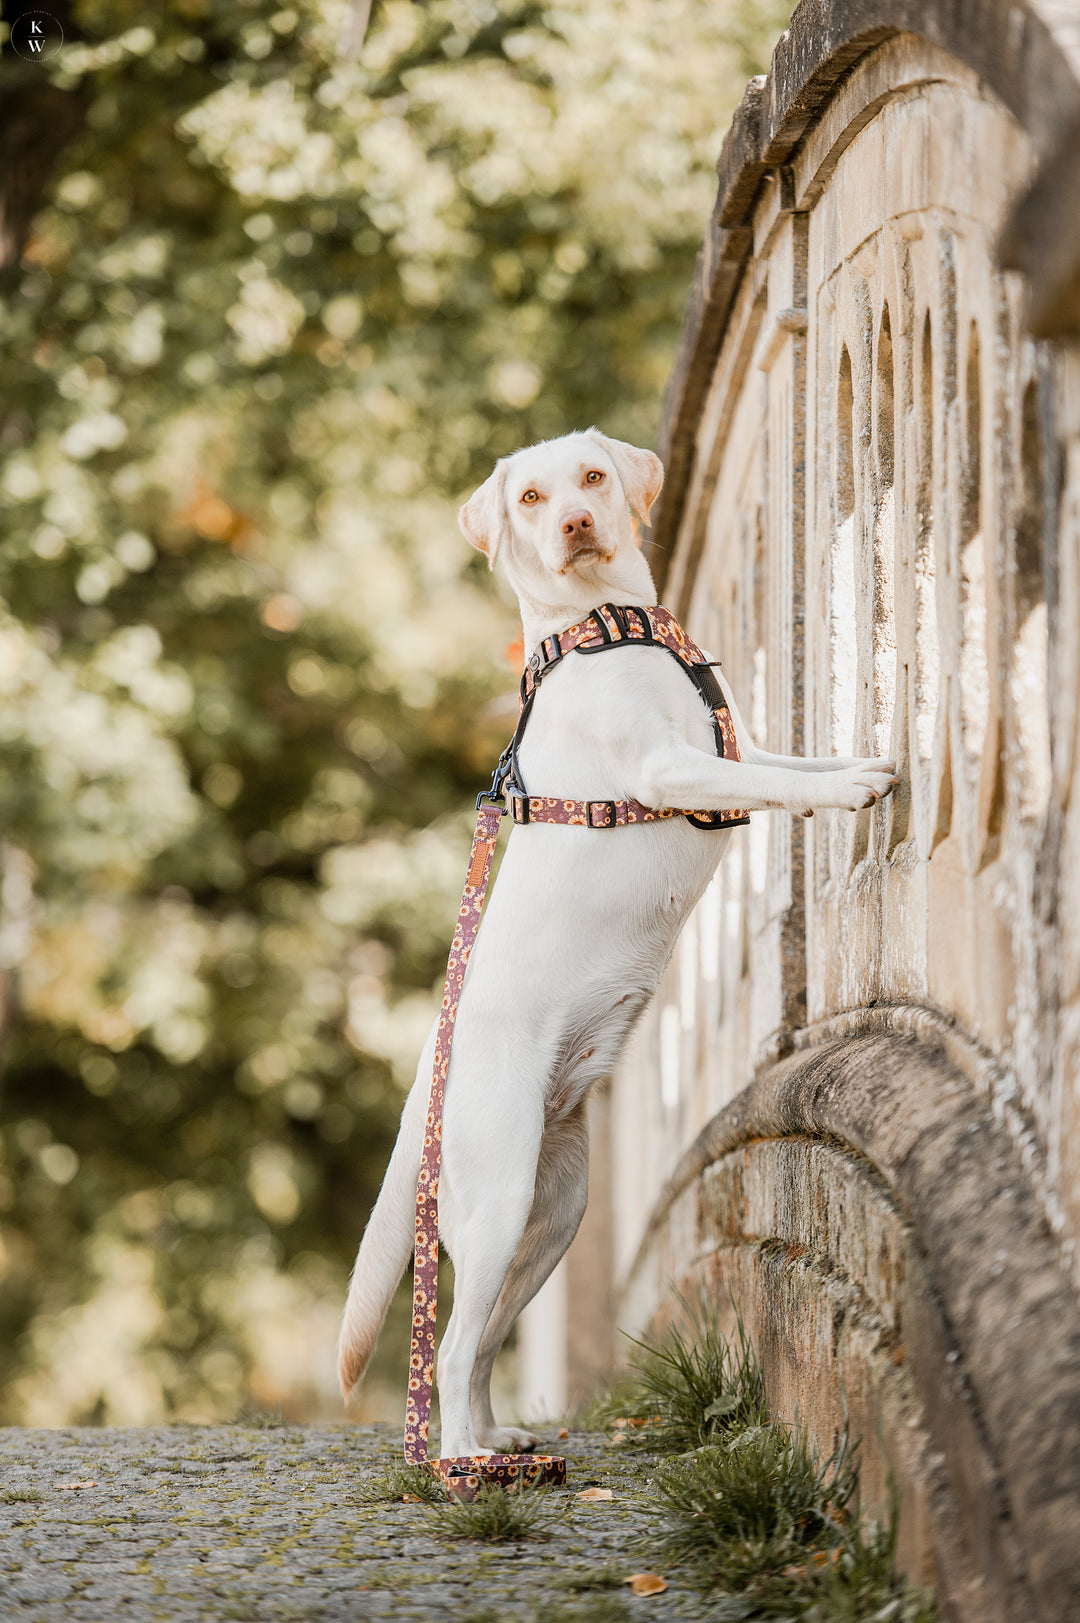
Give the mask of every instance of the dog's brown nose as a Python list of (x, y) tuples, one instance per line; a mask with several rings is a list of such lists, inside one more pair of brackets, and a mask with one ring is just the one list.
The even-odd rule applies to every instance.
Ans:
[(593, 517), (589, 511), (583, 509), (564, 514), (560, 525), (561, 531), (565, 538), (572, 543), (575, 550), (581, 545), (593, 545)]

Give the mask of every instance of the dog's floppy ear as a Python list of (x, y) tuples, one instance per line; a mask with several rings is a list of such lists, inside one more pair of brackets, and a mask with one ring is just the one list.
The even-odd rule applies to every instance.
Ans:
[(487, 555), (490, 569), (494, 568), (500, 545), (508, 528), (505, 509), (506, 468), (500, 461), (490, 476), (459, 509), (458, 518), (460, 529), (472, 545)]
[(643, 522), (648, 522), (651, 508), (660, 492), (664, 478), (663, 464), (658, 456), (653, 452), (607, 436), (597, 429), (593, 428), (588, 431), (590, 437), (600, 445), (612, 459), (624, 488), (629, 505)]

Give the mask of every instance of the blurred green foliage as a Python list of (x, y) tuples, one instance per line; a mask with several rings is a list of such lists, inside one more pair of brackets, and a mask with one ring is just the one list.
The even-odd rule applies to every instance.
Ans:
[[(441, 972), (468, 841), (469, 802), (510, 726), (512, 612), (455, 529), (454, 506), (514, 446), (598, 421), (610, 433), (649, 444), (714, 183), (710, 172), (734, 101), (787, 17), (777, 0), (393, 0), (378, 6), (359, 62), (338, 52), (345, 8), (332, 0), (170, 0), (149, 12), (119, 0), (75, 0), (62, 53), (36, 73), (85, 102), (84, 124), (63, 150), (0, 311), (0, 738), (5, 756), (0, 961), (8, 976), (2, 1106), (0, 1364), (6, 1422), (228, 1417), (246, 1400), (313, 1414), (332, 1404), (332, 1344), (346, 1270), (383, 1169)], [(0, 77), (22, 73), (5, 52)]]

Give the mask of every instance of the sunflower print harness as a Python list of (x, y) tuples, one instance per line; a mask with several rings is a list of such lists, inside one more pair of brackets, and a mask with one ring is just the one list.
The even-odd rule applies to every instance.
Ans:
[(477, 934), (501, 820), (507, 813), (518, 826), (543, 822), (603, 830), (681, 816), (703, 830), (723, 829), (750, 822), (745, 812), (648, 808), (636, 799), (586, 801), (528, 794), (518, 765), (518, 752), (543, 677), (570, 653), (595, 654), (626, 644), (661, 647), (677, 659), (711, 712), (717, 755), (730, 760), (740, 759), (731, 713), (710, 661), (665, 607), (604, 604), (567, 630), (544, 639), (528, 660), (521, 683), (519, 721), (494, 773), (491, 788), (478, 796), (476, 828), (444, 985), (416, 1200), (412, 1334), (404, 1447), (406, 1461), (432, 1471), (451, 1495), (471, 1500), (486, 1482), (514, 1491), (528, 1485), (563, 1485), (566, 1461), (556, 1456), (499, 1454), (429, 1459), (427, 1449), (435, 1352), (439, 1242), (438, 1208), (443, 1102), (457, 1011), (468, 960)]

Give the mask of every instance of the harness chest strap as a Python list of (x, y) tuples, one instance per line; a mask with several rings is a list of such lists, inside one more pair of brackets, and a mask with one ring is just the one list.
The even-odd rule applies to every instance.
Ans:
[(571, 628), (543, 639), (527, 662), (521, 684), (519, 724), (496, 773), (497, 799), (505, 792), (507, 810), (518, 825), (539, 822), (604, 829), (683, 816), (701, 829), (722, 829), (750, 822), (745, 811), (698, 811), (680, 808), (650, 808), (635, 799), (585, 801), (527, 794), (521, 781), (517, 755), (538, 689), (545, 674), (573, 650), (590, 656), (627, 643), (660, 647), (675, 657), (711, 712), (717, 754), (724, 759), (739, 761), (740, 755), (733, 721), (724, 693), (713, 672), (713, 664), (667, 609), (661, 606), (627, 606), (604, 603)]

